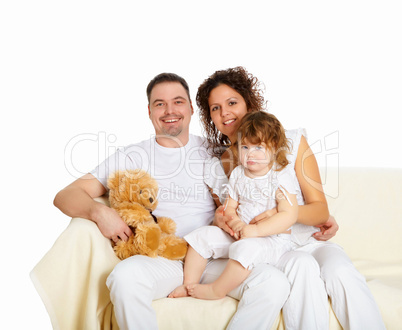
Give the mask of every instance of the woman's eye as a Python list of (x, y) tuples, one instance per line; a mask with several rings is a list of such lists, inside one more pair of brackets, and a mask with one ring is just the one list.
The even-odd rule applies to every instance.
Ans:
[(217, 108), (219, 107), (215, 106), (211, 108), (211, 111), (215, 111), (219, 109)]
[(238, 103), (234, 101), (230, 101), (229, 104), (230, 105), (234, 105)]

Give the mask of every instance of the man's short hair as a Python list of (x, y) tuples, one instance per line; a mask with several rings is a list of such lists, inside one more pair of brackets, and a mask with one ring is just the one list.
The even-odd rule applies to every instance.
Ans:
[(172, 73), (161, 73), (153, 78), (149, 83), (146, 90), (148, 101), (148, 105), (150, 102), (150, 96), (152, 91), (155, 86), (156, 85), (165, 82), (177, 82), (181, 84), (186, 91), (189, 99), (191, 102), (189, 87), (185, 79), (176, 74)]

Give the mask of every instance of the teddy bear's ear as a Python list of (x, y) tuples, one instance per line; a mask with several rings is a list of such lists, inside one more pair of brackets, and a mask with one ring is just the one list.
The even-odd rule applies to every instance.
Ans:
[(119, 171), (116, 171), (110, 175), (108, 180), (107, 185), (110, 190), (113, 190), (119, 187), (119, 183), (121, 179), (123, 176), (123, 172)]

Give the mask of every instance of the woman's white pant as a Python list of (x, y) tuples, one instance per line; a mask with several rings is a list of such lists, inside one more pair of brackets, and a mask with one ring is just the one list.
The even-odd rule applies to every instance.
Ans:
[(328, 294), (331, 298), (334, 312), (344, 329), (384, 329), (384, 325), (378, 308), (364, 278), (356, 269), (349, 258), (340, 246), (331, 242), (319, 242), (312, 238), (306, 245), (299, 246), (295, 243), (290, 242), (290, 235), (285, 234), (266, 238), (253, 238), (237, 241), (219, 228), (214, 226), (200, 228), (185, 236), (190, 245), (204, 258), (230, 258), (239, 262), (246, 268), (252, 269), (252, 267), (260, 263), (270, 263), (285, 273), (291, 285), (291, 293), (283, 308), (284, 321), (287, 329), (329, 329), (329, 317)]
[[(151, 305), (153, 300), (165, 297), (183, 282), (183, 263), (162, 258), (150, 258), (145, 256), (137, 255), (120, 262), (109, 276), (107, 280), (107, 284), (114, 307), (116, 319), (121, 329), (157, 329), (156, 314)], [(230, 296), (240, 301), (237, 310), (229, 324), (228, 329), (270, 329), (289, 295), (289, 283), (284, 274), (272, 266), (265, 264), (261, 264), (253, 268), (250, 275), (240, 286), (229, 293)], [(226, 265), (228, 259), (218, 259), (209, 261), (200, 283), (211, 283), (219, 277)]]
[(328, 302), (327, 294), (330, 296), (333, 310), (338, 320), (344, 329), (386, 329), (379, 310), (363, 276), (358, 272), (347, 255), (339, 245), (329, 242), (319, 242), (312, 239), (312, 243), (305, 245), (285, 254), (278, 262), (277, 267), (285, 273), (291, 285), (291, 292), (288, 299), (283, 308), (284, 321), (287, 329), (328, 329), (329, 325)]
[[(343, 329), (385, 329), (379, 310), (363, 276), (358, 272), (342, 248), (330, 242), (314, 242), (285, 253), (276, 265), (281, 271), (267, 264), (259, 264), (253, 268), (250, 276), (237, 288), (228, 295), (240, 301), (237, 310), (227, 329), (269, 329), (283, 306), (283, 315), (286, 329), (329, 329), (329, 310), (327, 294), (331, 297), (332, 307)], [(107, 283), (115, 309), (115, 315), (121, 329), (157, 329), (156, 315), (151, 305), (152, 300), (166, 297), (172, 290), (183, 283), (183, 263), (162, 258), (151, 258), (139, 255), (126, 259), (118, 264), (108, 278)], [(202, 283), (211, 283), (219, 277), (227, 263), (227, 259), (216, 259), (209, 262), (201, 280)], [(290, 281), (290, 294), (288, 300), (289, 288)]]

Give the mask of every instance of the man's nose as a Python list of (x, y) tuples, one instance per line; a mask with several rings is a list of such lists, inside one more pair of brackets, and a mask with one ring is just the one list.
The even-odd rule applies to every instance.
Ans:
[(165, 109), (165, 114), (169, 114), (174, 112), (174, 105), (175, 104), (167, 103)]

